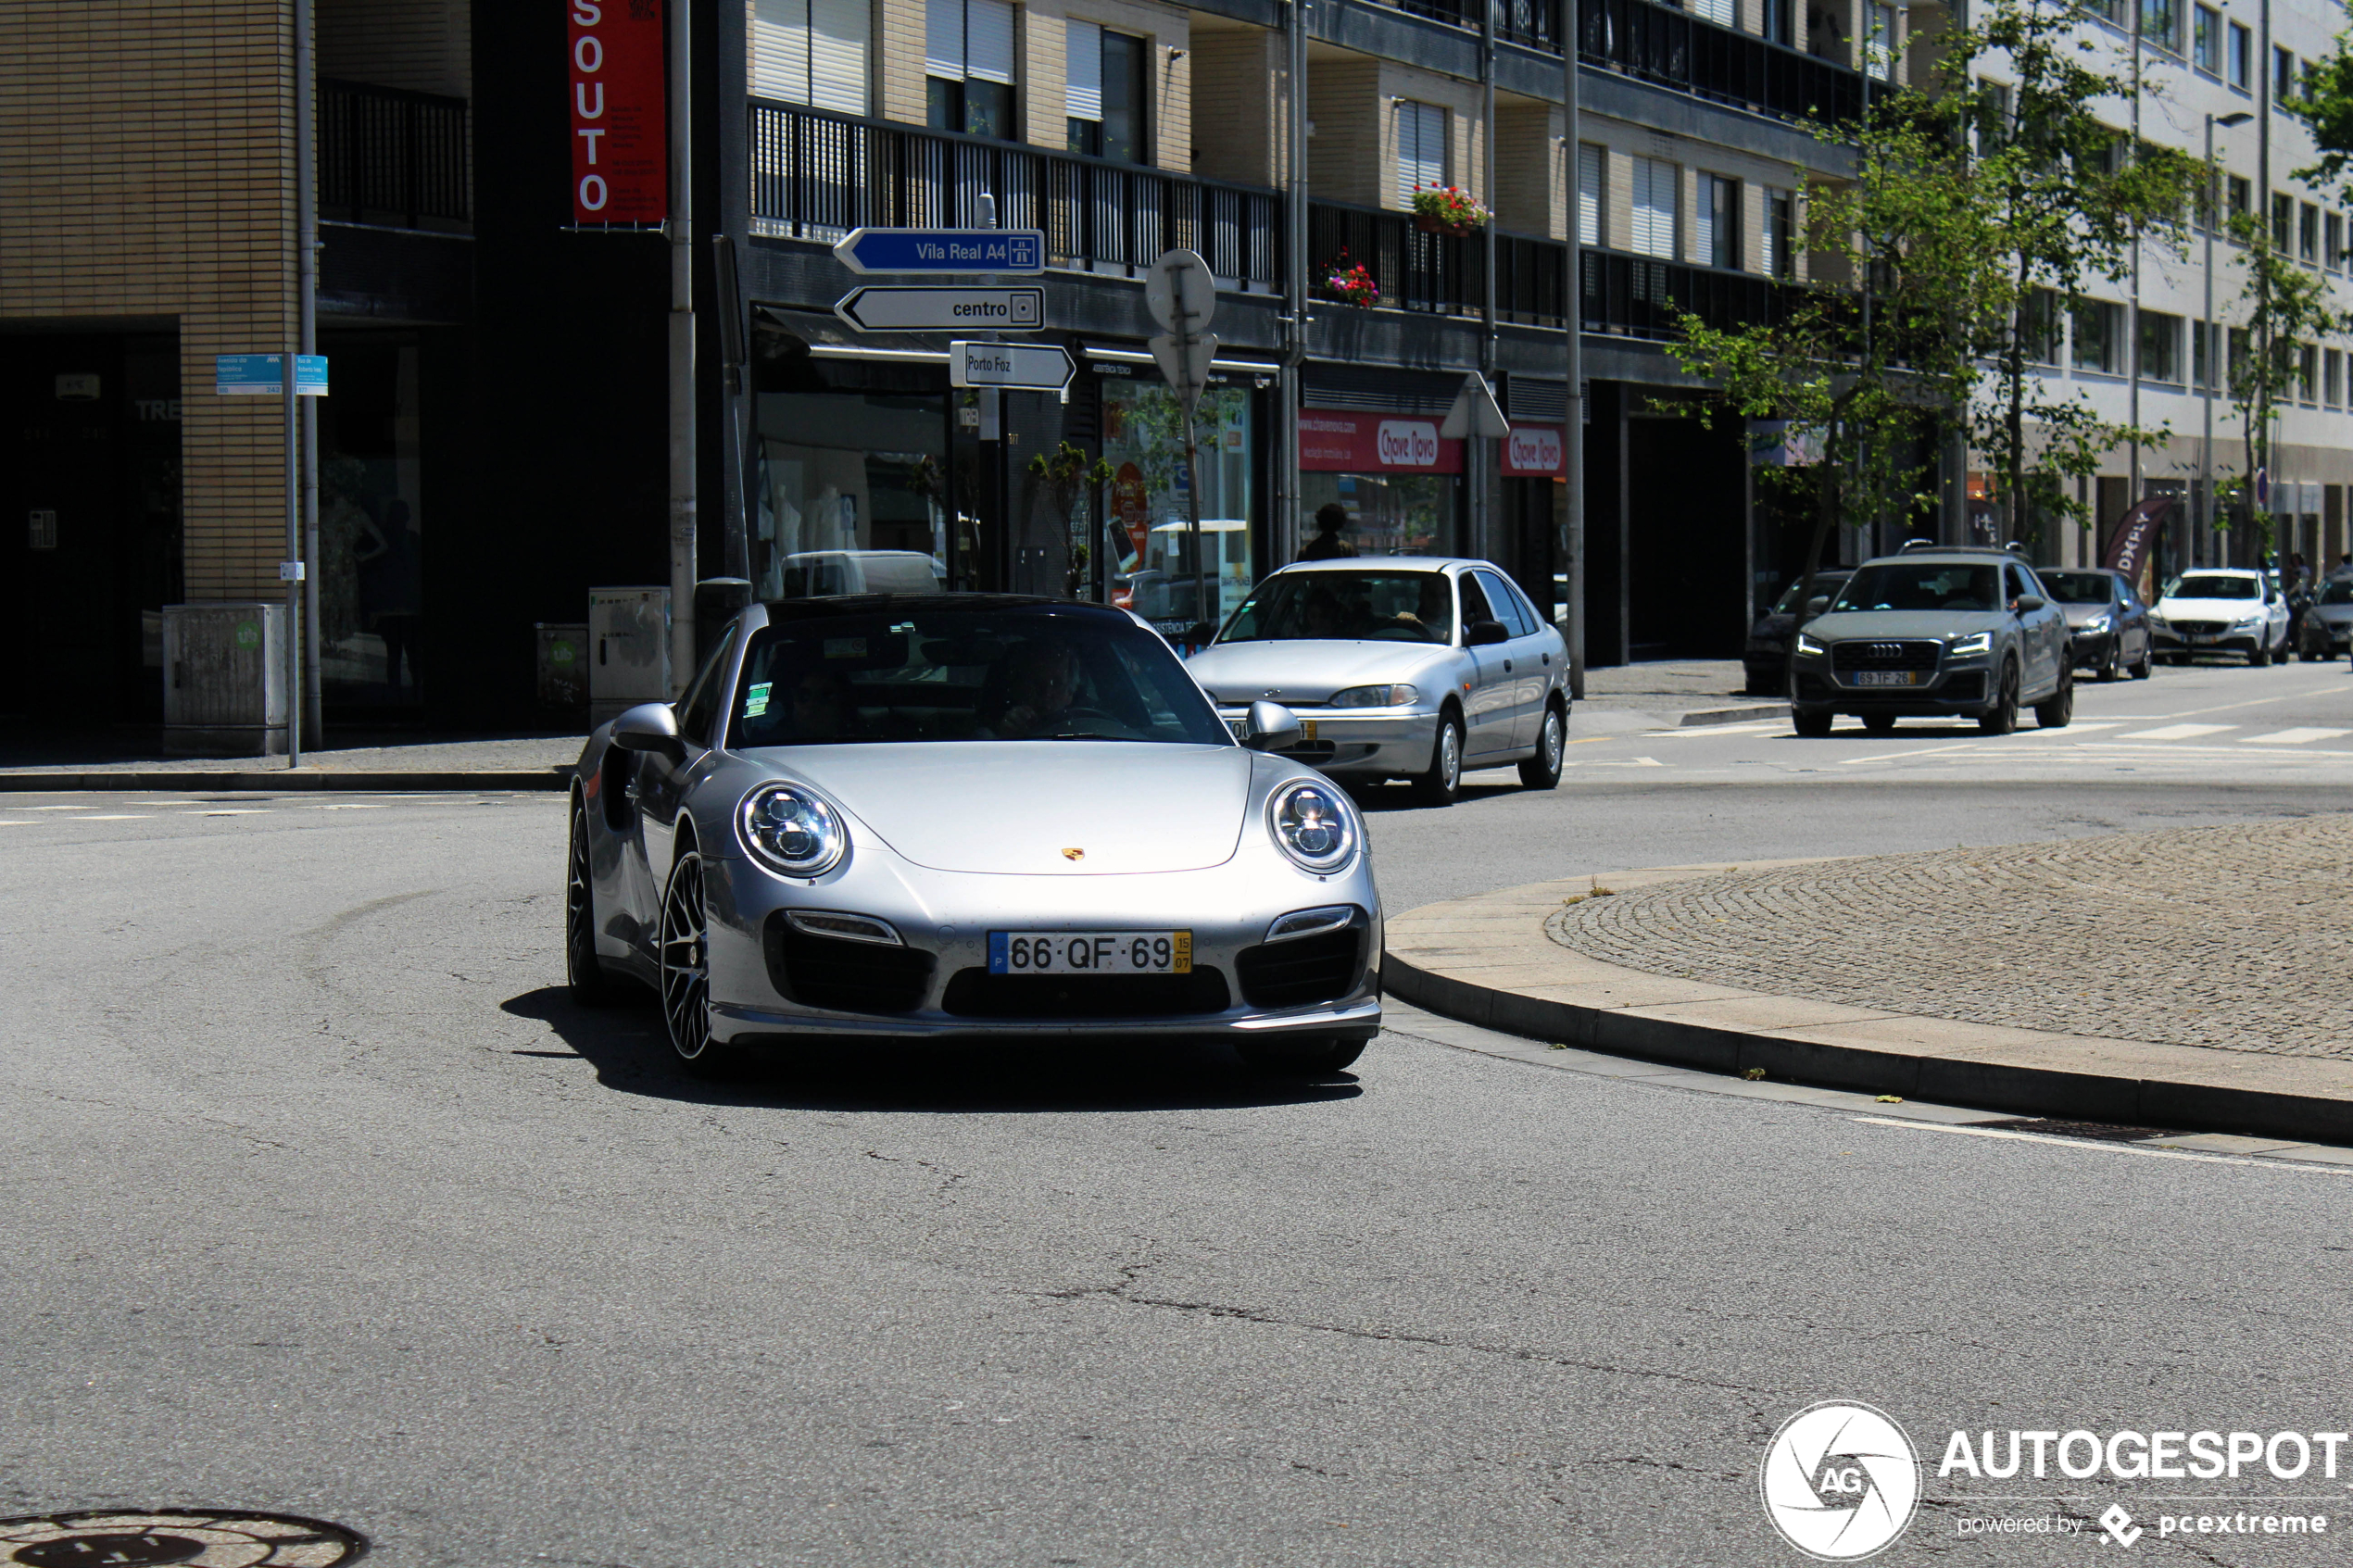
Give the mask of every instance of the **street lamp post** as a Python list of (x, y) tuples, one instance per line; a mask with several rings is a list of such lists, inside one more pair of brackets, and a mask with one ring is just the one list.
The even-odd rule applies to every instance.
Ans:
[(2204, 243), (2204, 312), (2199, 328), (2206, 348), (2206, 371), (2202, 387), (2204, 431), (2200, 463), (2197, 505), (2192, 519), (2186, 565), (2197, 565), (2200, 517), (2202, 513), (2209, 524), (2213, 510), (2212, 478), (2214, 383), (2221, 371), (2226, 344), (2215, 341), (2213, 294), (2213, 236), (2221, 207), (2216, 192), (2214, 134), (2216, 126), (2234, 127), (2247, 122), (2253, 117), (2244, 110), (2218, 117), (2209, 112), (2205, 115), (2206, 217)]

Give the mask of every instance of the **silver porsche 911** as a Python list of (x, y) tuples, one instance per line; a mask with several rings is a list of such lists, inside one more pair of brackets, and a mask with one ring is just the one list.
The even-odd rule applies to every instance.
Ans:
[(811, 1035), (891, 1041), (1038, 1035), (1221, 1035), (1262, 1070), (1322, 1073), (1349, 1065), (1379, 1027), (1380, 911), (1362, 822), (1343, 793), (1307, 765), (1269, 753), (1299, 740), (1297, 721), (1273, 702), (1252, 709), (1239, 741), (1165, 643), (1125, 610), (1061, 601), (978, 595), (880, 595), (755, 605), (735, 619), (680, 702), (631, 708), (589, 736), (571, 803), (566, 961), (573, 996), (593, 1004), (631, 978), (659, 992), (671, 1045), (688, 1067), (707, 1071)]

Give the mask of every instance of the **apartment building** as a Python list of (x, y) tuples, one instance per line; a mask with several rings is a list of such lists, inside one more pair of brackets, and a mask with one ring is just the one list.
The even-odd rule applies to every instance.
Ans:
[[(1696, 391), (1663, 350), (1680, 307), (1722, 323), (1758, 318), (1798, 268), (1796, 173), (1825, 157), (1802, 120), (1852, 115), (1943, 21), (1937, 6), (1772, 0), (1585, 0), (1575, 19), (1583, 110), (1579, 146), (1563, 145), (1562, 8), (1541, 0), (691, 0), (691, 105), (701, 571), (783, 594), (812, 590), (846, 549), (928, 553), (953, 585), (1117, 597), (1172, 625), (1217, 610), (1296, 552), (1304, 518), (1335, 498), (1357, 516), (1360, 549), (1487, 554), (1557, 605), (1566, 317), (1584, 329), (1588, 627), (1592, 660), (1736, 649), (1754, 599), (1793, 568), (1790, 533), (1760, 515), (1744, 432), (1704, 425), (1675, 399)], [(535, 717), (534, 624), (579, 621), (591, 585), (665, 581), (668, 252), (656, 220), (609, 221), (576, 206), (574, 55), (565, 6), (316, 0), (320, 337), (333, 385), (320, 406), (320, 545), (310, 571), (330, 717), (459, 724)], [(6, 709), (142, 719), (159, 706), (158, 612), (181, 600), (276, 598), (285, 523), (277, 402), (213, 395), (213, 356), (288, 344), (296, 312), (291, 0), (95, 0), (0, 20), (0, 578), (19, 587)], [(1047, 233), (1045, 330), (1078, 367), (1066, 395), (1008, 392), (996, 406), (950, 383), (945, 334), (855, 332), (832, 307), (860, 282), (831, 251), (856, 226), (993, 223)], [(1150, 358), (1141, 270), (1176, 245), (1199, 250), (1219, 277), (1218, 359), (1201, 412), (1202, 558), (1195, 558), (1172, 405)], [(1474, 370), (1489, 375), (1514, 429), (1507, 441), (1441, 441), (1437, 425)], [(1416, 222), (1415, 191), (1463, 187), (1495, 217), (1464, 234)], [(1110, 481), (1067, 483), (1031, 468), (1074, 450)], [(601, 0), (601, 13), (656, 19), (651, 0)]]

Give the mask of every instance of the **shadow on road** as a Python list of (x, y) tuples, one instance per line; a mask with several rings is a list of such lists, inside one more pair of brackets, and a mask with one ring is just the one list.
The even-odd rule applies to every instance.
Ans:
[(1021, 1112), (1150, 1111), (1320, 1103), (1356, 1098), (1363, 1092), (1353, 1074), (1342, 1072), (1316, 1079), (1262, 1078), (1244, 1068), (1227, 1047), (1214, 1041), (1140, 1039), (1087, 1044), (1045, 1040), (931, 1045), (823, 1038), (777, 1048), (736, 1076), (714, 1079), (694, 1078), (675, 1063), (651, 995), (602, 1009), (582, 1008), (560, 986), (526, 991), (500, 1005), (510, 1015), (541, 1022), (596, 1069), (600, 1085), (619, 1092), (698, 1103), (847, 1111)]

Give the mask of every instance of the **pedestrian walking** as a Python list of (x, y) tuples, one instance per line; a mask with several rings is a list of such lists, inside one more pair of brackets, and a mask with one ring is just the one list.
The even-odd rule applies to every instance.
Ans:
[(1322, 506), (1315, 514), (1316, 536), (1301, 550), (1298, 558), (1303, 561), (1354, 558), (1356, 552), (1340, 535), (1351, 521), (1346, 507), (1336, 501)]

